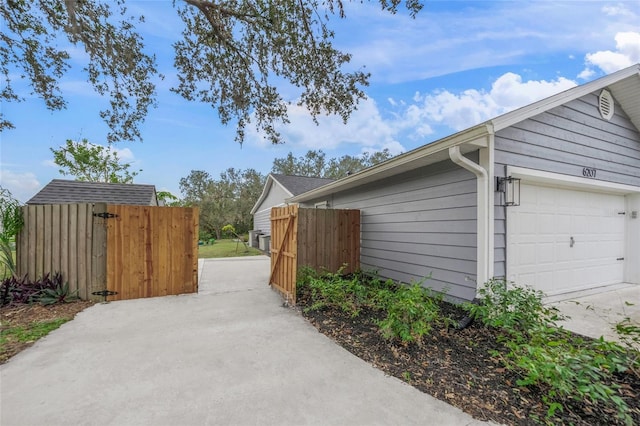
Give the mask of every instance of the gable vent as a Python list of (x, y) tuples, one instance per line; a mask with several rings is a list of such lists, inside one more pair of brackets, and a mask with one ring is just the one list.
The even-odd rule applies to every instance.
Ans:
[(612, 96), (608, 90), (602, 90), (599, 96), (599, 103), (598, 107), (601, 115), (603, 119), (609, 120), (613, 117), (614, 111), (614, 101)]

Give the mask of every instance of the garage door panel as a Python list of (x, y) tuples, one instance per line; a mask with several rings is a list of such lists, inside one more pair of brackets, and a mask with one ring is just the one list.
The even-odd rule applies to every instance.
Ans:
[(508, 254), (507, 258), (509, 279), (517, 283), (530, 285), (551, 295), (622, 282), (623, 278), (624, 261), (615, 260), (624, 256), (625, 225), (624, 216), (619, 214), (625, 207), (624, 196), (541, 186), (523, 183), (521, 187), (521, 205), (507, 209), (507, 238)]

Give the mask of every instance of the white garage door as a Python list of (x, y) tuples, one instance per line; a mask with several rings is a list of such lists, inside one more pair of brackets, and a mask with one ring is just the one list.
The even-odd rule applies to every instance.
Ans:
[(623, 282), (625, 235), (625, 216), (618, 213), (625, 212), (625, 199), (622, 195), (589, 192), (533, 185), (521, 183), (521, 206), (507, 208), (507, 267), (508, 279), (518, 284), (529, 285), (544, 292), (549, 296)]

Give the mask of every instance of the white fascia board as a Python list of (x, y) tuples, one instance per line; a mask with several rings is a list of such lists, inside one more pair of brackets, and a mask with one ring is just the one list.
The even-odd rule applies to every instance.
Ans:
[(631, 185), (621, 184), (598, 180), (543, 171), (532, 169), (511, 166), (507, 166), (507, 175), (512, 177), (519, 178), (526, 182), (536, 183), (588, 191), (624, 194), (629, 194), (640, 193), (640, 187)]
[(619, 81), (634, 75), (640, 75), (640, 63), (629, 67), (590, 82), (583, 85), (577, 86), (560, 93), (523, 107), (490, 120), (496, 132), (503, 129), (568, 102), (604, 88)]
[(379, 164), (363, 170), (335, 182), (288, 199), (286, 201), (292, 203), (297, 203), (327, 196), (334, 193), (350, 189), (410, 170), (429, 164), (428, 158), (435, 154), (442, 153), (442, 158), (438, 157), (438, 161), (449, 160), (448, 151), (450, 147), (468, 144), (474, 147), (486, 147), (488, 134), (492, 132), (491, 126), (485, 122), (481, 124), (405, 153)]

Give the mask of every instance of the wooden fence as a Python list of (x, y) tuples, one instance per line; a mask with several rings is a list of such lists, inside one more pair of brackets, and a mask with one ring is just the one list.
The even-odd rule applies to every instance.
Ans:
[(295, 303), (297, 271), (300, 266), (307, 266), (320, 271), (336, 272), (342, 267), (345, 274), (353, 272), (360, 268), (360, 210), (306, 209), (294, 205), (271, 209), (271, 273), (269, 283), (280, 292), (291, 303)]
[(17, 239), (16, 250), (16, 265), (19, 276), (28, 275), (32, 280), (49, 273), (60, 272), (72, 291), (77, 291), (81, 299), (103, 300), (102, 296), (94, 296), (93, 292), (108, 290), (118, 292), (108, 300), (116, 300), (197, 292), (197, 255), (198, 209), (186, 208), (143, 206), (123, 206), (84, 203), (82, 204), (36, 205), (25, 206), (23, 210), (25, 225)]

